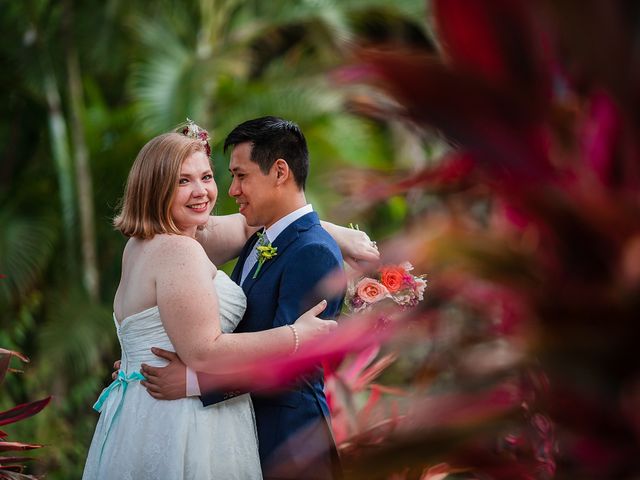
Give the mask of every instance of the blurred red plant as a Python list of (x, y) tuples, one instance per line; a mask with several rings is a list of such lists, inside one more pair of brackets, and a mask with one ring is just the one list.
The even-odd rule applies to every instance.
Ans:
[[(640, 471), (640, 368), (634, 354), (640, 339), (635, 323), (640, 315), (640, 91), (637, 87), (640, 74), (639, 36), (640, 4), (618, 0), (553, 1), (543, 0), (432, 0), (431, 4), (440, 52), (393, 47), (357, 49), (355, 64), (334, 74), (338, 81), (370, 85), (350, 103), (364, 114), (407, 120), (414, 129), (438, 129), (455, 147), (436, 164), (410, 174), (381, 174), (371, 171), (340, 176), (351, 205), (373, 204), (387, 197), (417, 190), (440, 197), (443, 207), (414, 219), (403, 234), (384, 242), (384, 262), (412, 261), (418, 271), (430, 272), (429, 299), (411, 312), (370, 312), (345, 322), (336, 332), (290, 357), (246, 367), (233, 381), (272, 389), (325, 362), (336, 437), (342, 452), (348, 478), (423, 478), (432, 466), (446, 462), (447, 471), (458, 478), (504, 479), (591, 478), (634, 478)], [(378, 378), (385, 368), (392, 371), (393, 386)], [(385, 328), (378, 328), (380, 314), (394, 318)], [(380, 344), (388, 355), (374, 362)], [(486, 206), (486, 215), (477, 215), (476, 205)]]
[[(640, 369), (633, 355), (640, 339), (634, 324), (640, 316), (640, 146), (638, 138), (640, 57), (634, 47), (639, 39), (640, 5), (626, 1), (590, 0), (584, 2), (504, 0), (435, 0), (430, 2), (441, 51), (437, 54), (393, 47), (356, 51), (357, 64), (334, 75), (346, 83), (367, 82), (387, 95), (360, 97), (351, 105), (363, 104), (365, 114), (387, 110), (387, 114), (403, 117), (415, 126), (441, 131), (457, 148), (437, 165), (395, 180), (367, 171), (362, 182), (355, 173), (348, 176), (355, 200), (371, 202), (412, 189), (422, 189), (472, 205), (479, 200), (490, 206), (489, 223), (478, 222), (471, 211), (424, 215), (403, 238), (390, 241), (384, 250), (387, 255), (407, 254), (418, 269), (431, 272), (434, 328), (447, 333), (446, 315), (437, 309), (452, 304), (494, 329), (478, 328), (474, 344), (480, 345), (493, 335), (522, 350), (500, 366), (470, 375), (458, 369), (458, 381), (449, 387), (463, 398), (466, 391), (483, 391), (505, 376), (527, 377), (532, 365), (539, 364), (550, 387), (545, 389), (536, 381), (521, 392), (528, 398), (522, 424), (534, 429), (525, 445), (508, 427), (504, 439), (520, 453), (510, 455), (507, 448), (497, 452), (491, 440), (500, 428), (497, 422), (488, 417), (484, 433), (473, 429), (440, 451), (441, 459), (452, 465), (463, 465), (484, 478), (632, 478), (640, 472), (640, 450), (637, 408), (630, 407), (640, 380)], [(392, 443), (366, 456), (369, 461), (398, 454)], [(405, 458), (412, 466), (428, 461), (432, 452)], [(432, 377), (450, 370), (431, 359)], [(457, 355), (466, 356), (472, 349), (458, 345)], [(476, 442), (475, 448), (458, 448), (466, 442)], [(460, 362), (470, 372), (475, 362)], [(436, 335), (433, 343), (447, 339)]]
[[(48, 397), (41, 400), (18, 405), (8, 410), (0, 412), (0, 426), (18, 422), (30, 417), (36, 414), (46, 407), (52, 398)], [(34, 479), (38, 477), (22, 473), (25, 467), (24, 463), (33, 459), (30, 457), (8, 456), (1, 455), (0, 458), (0, 480), (25, 480)], [(19, 442), (7, 441), (8, 434), (4, 431), (0, 431), (0, 452), (23, 451), (41, 448), (43, 445), (25, 443)], [(29, 359), (20, 353), (0, 348), (0, 384), (3, 382), (7, 372), (12, 370), (10, 367), (10, 361), (13, 356), (27, 363)]]

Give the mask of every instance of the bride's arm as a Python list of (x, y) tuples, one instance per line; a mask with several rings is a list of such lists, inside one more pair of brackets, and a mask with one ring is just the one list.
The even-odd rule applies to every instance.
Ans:
[[(224, 373), (225, 365), (238, 364), (238, 358), (250, 362), (266, 356), (290, 354), (294, 349), (295, 338), (291, 329), (285, 326), (254, 333), (243, 333), (225, 334), (220, 331), (218, 298), (211, 281), (211, 267), (201, 246), (188, 237), (172, 236), (170, 248), (164, 248), (156, 263), (156, 273), (155, 277), (157, 301), (164, 327), (177, 353), (186, 365), (197, 371), (216, 373)], [(322, 309), (317, 309), (303, 315), (296, 325), (300, 343), (305, 342), (318, 335), (326, 332), (335, 326), (335, 322), (314, 318)]]
[(325, 221), (321, 221), (322, 226), (334, 239), (340, 248), (344, 260), (353, 268), (357, 270), (366, 270), (369, 263), (378, 263), (380, 256), (376, 244), (372, 242), (366, 232), (344, 227)]
[(237, 257), (240, 253), (243, 246), (252, 234), (256, 232), (258, 228), (248, 226), (244, 217), (240, 213), (218, 216), (211, 216), (208, 221), (205, 227), (197, 232), (196, 238), (203, 247), (211, 262), (217, 265), (221, 265)]
[[(258, 228), (248, 226), (244, 217), (240, 213), (228, 215), (211, 217), (204, 229), (198, 231), (196, 238), (201, 243), (212, 262), (217, 265), (221, 265), (238, 256), (243, 246), (248, 239)], [(344, 260), (352, 267), (358, 269), (363, 262), (376, 263), (379, 259), (378, 250), (365, 232), (339, 226), (326, 221), (321, 221), (322, 226), (336, 241), (341, 250)]]

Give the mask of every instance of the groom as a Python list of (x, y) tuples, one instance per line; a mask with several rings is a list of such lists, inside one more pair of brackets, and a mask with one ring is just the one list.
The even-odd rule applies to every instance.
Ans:
[[(317, 289), (321, 281), (342, 266), (342, 257), (336, 242), (320, 225), (318, 216), (306, 201), (304, 190), (309, 167), (308, 151), (304, 136), (296, 124), (276, 117), (263, 117), (239, 124), (225, 139), (224, 150), (231, 148), (230, 169), (233, 179), (228, 193), (235, 199), (249, 226), (265, 226), (265, 240), (277, 249), (277, 255), (258, 266), (256, 248), (260, 234), (253, 235), (244, 246), (231, 278), (242, 287), (247, 297), (247, 310), (235, 332), (253, 332), (291, 324), (303, 313), (323, 298)], [(291, 390), (268, 396), (251, 394), (255, 411), (261, 462), (265, 478), (331, 479), (340, 477), (339, 461), (331, 432), (329, 412), (323, 389), (324, 381), (322, 370), (319, 366), (315, 374), (304, 376)], [(176, 367), (185, 368), (174, 355), (167, 358), (173, 362), (165, 368), (154, 368), (149, 383), (158, 382), (155, 388), (163, 384), (162, 377), (176, 371)], [(187, 371), (186, 391), (199, 393), (198, 383), (206, 384), (206, 375)], [(342, 297), (329, 298), (323, 317), (334, 318), (339, 314)], [(201, 396), (202, 403), (207, 406), (231, 397), (232, 393), (206, 393)], [(292, 351), (298, 340), (292, 336)]]

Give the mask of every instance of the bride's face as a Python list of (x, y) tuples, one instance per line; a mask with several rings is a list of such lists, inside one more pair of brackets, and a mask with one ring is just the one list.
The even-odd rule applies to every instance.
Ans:
[(181, 167), (177, 188), (174, 194), (170, 211), (173, 220), (178, 228), (186, 235), (195, 236), (197, 227), (207, 222), (217, 197), (217, 186), (215, 182), (209, 160), (203, 152), (197, 151), (185, 159)]

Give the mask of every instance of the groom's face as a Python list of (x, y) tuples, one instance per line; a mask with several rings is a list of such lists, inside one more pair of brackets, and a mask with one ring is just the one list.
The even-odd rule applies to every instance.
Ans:
[(270, 226), (275, 208), (276, 177), (272, 172), (265, 174), (261, 171), (259, 166), (251, 160), (252, 143), (246, 142), (234, 146), (231, 153), (229, 169), (233, 177), (229, 191), (229, 195), (236, 199), (236, 202), (239, 206), (239, 211), (246, 219), (248, 226)]

